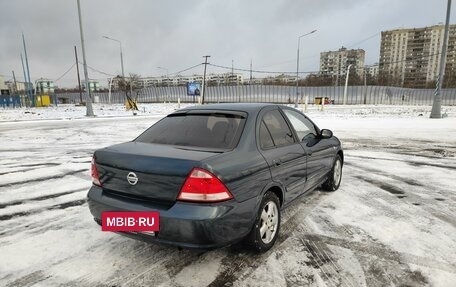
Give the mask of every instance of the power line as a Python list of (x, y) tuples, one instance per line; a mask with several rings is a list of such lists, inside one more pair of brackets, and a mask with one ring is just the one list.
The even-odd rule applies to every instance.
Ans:
[(53, 81), (56, 82), (63, 78), (66, 74), (70, 72), (76, 64), (77, 63), (73, 63), (70, 68), (66, 71), (59, 77), (55, 80)]
[(265, 68), (273, 66), (276, 66), (289, 63), (294, 62), (295, 62), (295, 59), (292, 59), (288, 60), (281, 62), (276, 63), (263, 66), (258, 67), (260, 68)]
[(88, 68), (95, 72), (97, 72), (104, 75), (112, 77), (116, 76), (116, 75), (105, 72), (102, 71), (92, 67), (88, 65), (87, 66)]
[[(276, 74), (296, 74), (296, 71), (270, 71), (258, 70), (254, 70), (239, 68), (235, 68), (224, 66), (213, 64), (209, 64), (207, 65), (213, 66), (219, 68), (232, 70), (231, 69), (238, 71), (248, 72), (252, 71), (254, 73)], [(299, 74), (307, 74), (316, 73), (319, 71), (300, 71)]]
[(346, 49), (351, 48), (367, 41), (381, 34), (379, 33), (381, 32), (378, 32), (360, 41), (350, 45), (345, 48), (348, 48)]
[(202, 63), (195, 65), (185, 69), (172, 73), (169, 74), (174, 74), (176, 75), (187, 71), (197, 67), (203, 65)]
[[(382, 62), (383, 65), (389, 65), (404, 62), (412, 61), (416, 60), (420, 60), (432, 57), (433, 56), (442, 54), (439, 52), (437, 53), (426, 55), (421, 56), (421, 57), (405, 59), (404, 60), (400, 60), (392, 62)], [(378, 66), (381, 64), (379, 63), (371, 65), (368, 67), (373, 67)]]
[[(111, 77), (116, 75), (105, 72), (97, 69), (88, 65), (87, 66), (88, 68), (95, 72)], [(170, 73), (170, 75), (173, 74), (179, 74), (183, 72), (187, 71), (202, 65), (203, 64), (198, 64), (190, 67), (176, 72)], [(82, 64), (80, 61), (79, 64)]]
[[(253, 70), (241, 68), (236, 68), (219, 65), (213, 64), (208, 64), (208, 65), (228, 70), (233, 70), (245, 72), (249, 72), (251, 71), (255, 73), (276, 74), (293, 74), (297, 73), (295, 71), (291, 72), (287, 71), (271, 71), (257, 70)], [(415, 60), (420, 60), (432, 57), (433, 56), (441, 54), (442, 53), (433, 53), (435, 54), (424, 55), (420, 57), (412, 58), (407, 58), (403, 60), (400, 60), (392, 62), (384, 62), (381, 64), (386, 65), (395, 64), (397, 63), (414, 61)], [(301, 72), (300, 70), (299, 74), (307, 74), (318, 73), (321, 71), (305, 71)], [(374, 64), (372, 65), (367, 66), (369, 67), (373, 67), (381, 65), (379, 64)]]
[[(381, 34), (378, 32), (360, 41), (350, 45), (346, 46), (346, 48), (351, 48), (355, 46), (365, 42)], [(287, 60), (280, 62), (259, 67), (261, 68), (265, 68), (273, 66), (276, 66), (293, 62), (296, 60), (294, 59), (289, 59), (291, 60)], [(305, 59), (310, 59), (319, 56), (319, 53), (318, 55), (314, 55), (306, 57), (303, 57), (303, 61)]]
[[(93, 71), (104, 75), (112, 77), (117, 75), (110, 74), (106, 72), (104, 72), (95, 68), (92, 67), (88, 65), (86, 66)], [(80, 62), (80, 61), (77, 63), (82, 64), (84, 64)]]

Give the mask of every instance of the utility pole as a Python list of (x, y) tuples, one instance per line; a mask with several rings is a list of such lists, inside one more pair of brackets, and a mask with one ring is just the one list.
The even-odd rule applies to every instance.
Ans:
[(82, 19), (80, 5), (80, 0), (77, 0), (78, 15), (79, 21), (80, 35), (81, 39), (81, 43), (83, 58), (83, 63), (85, 80), (86, 92), (86, 116), (94, 117), (94, 114), (92, 106), (92, 100), (89, 81), (87, 67), (85, 52), (84, 38), (83, 34)]
[[(32, 88), (30, 87), (31, 83), (30, 73), (29, 68), (27, 52), (26, 47), (25, 38), (23, 33), (22, 32), (22, 36), (24, 52), (25, 57), (27, 74), (28, 80), (26, 79), (25, 81), (27, 82), (26, 86), (26, 90), (31, 100), (31, 105), (34, 106), (35, 106), (35, 102), (32, 91), (33, 89), (33, 85)], [(29, 84), (30, 83), (30, 86)]]
[(32, 101), (32, 100), (29, 94), (28, 95), (27, 85), (27, 81), (26, 72), (23, 59), (22, 53), (20, 55), (21, 57), (21, 61), (23, 70), (24, 80), (24, 91), (26, 94), (28, 98), (29, 96), (29, 102), (30, 100), (29, 104), (31, 107)]
[(250, 80), (249, 84), (251, 84), (253, 78), (252, 77), (252, 60), (251, 58), (250, 65)]
[(346, 77), (344, 90), (343, 101), (343, 105), (346, 105), (347, 98), (347, 94), (348, 84), (350, 68), (351, 68), (352, 64), (349, 64), (346, 71)]
[(210, 64), (207, 61), (210, 56), (208, 55), (204, 56), (203, 57), (205, 58), (204, 67), (203, 79), (202, 86), (202, 104), (204, 104), (205, 96), (205, 92), (206, 88), (205, 90), (206, 74), (207, 64)]
[(451, 0), (448, 0), (447, 4), (446, 19), (445, 25), (443, 42), (441, 54), (439, 74), (436, 83), (436, 87), (430, 118), (441, 118), (441, 102), (442, 100), (441, 91), (443, 83), (444, 74), (445, 70), (446, 60), (448, 41), (449, 25), (451, 6)]
[(74, 47), (76, 63), (77, 73), (78, 85), (80, 97), (80, 103), (81, 105), (83, 101), (82, 98), (82, 92), (80, 78), (79, 68), (78, 61), (77, 50), (75, 45)]
[(299, 87), (299, 65), (300, 47), (300, 40), (301, 38), (314, 33), (318, 30), (314, 30), (310, 32), (305, 34), (298, 37), (298, 41), (297, 56), (297, 64), (296, 81), (296, 94), (295, 107), (297, 107), (298, 100), (299, 96), (298, 85)]
[(364, 97), (363, 102), (365, 106), (367, 103), (367, 71), (368, 71), (366, 66), (364, 69), (364, 92), (363, 99)]
[(14, 84), (14, 92), (16, 95), (17, 91), (17, 84), (15, 75), (14, 70), (12, 72)]
[(166, 73), (167, 89), (166, 98), (165, 102), (168, 101), (170, 101), (170, 83), (169, 85), (170, 80), (169, 73), (169, 69), (167, 68), (161, 67), (157, 67), (157, 69), (161, 69), (165, 71)]

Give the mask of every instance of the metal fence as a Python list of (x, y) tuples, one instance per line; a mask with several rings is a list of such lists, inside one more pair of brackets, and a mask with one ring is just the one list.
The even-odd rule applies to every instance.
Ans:
[[(332, 87), (299, 87), (297, 97), (296, 92), (296, 87), (286, 86), (262, 85), (243, 85), (241, 86), (212, 86), (206, 88), (205, 98), (205, 102), (211, 103), (226, 102), (258, 102), (281, 103), (293, 103), (297, 101), (302, 101), (307, 95), (309, 103), (313, 103), (315, 98), (320, 97), (327, 97), (334, 101), (334, 104), (343, 104), (344, 86)], [(434, 97), (434, 89), (415, 89), (381, 86), (348, 86), (346, 103), (350, 105), (363, 104), (408, 105), (431, 105)], [(187, 95), (186, 87), (180, 86), (173, 87), (150, 87), (134, 92), (138, 102), (143, 103), (177, 102), (179, 98), (181, 102), (195, 102), (195, 97)], [(94, 102), (103, 103), (125, 103), (125, 92), (114, 92), (109, 96), (108, 92), (96, 92), (92, 94)], [(442, 105), (456, 105), (456, 89), (442, 89)], [(68, 93), (66, 94), (58, 94), (57, 96), (61, 102), (74, 103), (79, 102), (79, 93)]]

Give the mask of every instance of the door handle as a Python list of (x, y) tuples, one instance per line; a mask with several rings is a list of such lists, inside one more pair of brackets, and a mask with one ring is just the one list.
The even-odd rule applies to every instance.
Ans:
[(273, 165), (278, 166), (280, 166), (282, 162), (281, 161), (279, 158), (278, 160), (274, 160), (272, 161)]

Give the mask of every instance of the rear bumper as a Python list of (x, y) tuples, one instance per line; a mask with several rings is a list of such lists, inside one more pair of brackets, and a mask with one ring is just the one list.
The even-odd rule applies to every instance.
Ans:
[(249, 233), (254, 221), (257, 209), (257, 199), (253, 198), (240, 203), (233, 200), (221, 203), (203, 204), (195, 203), (177, 202), (170, 207), (165, 207), (145, 201), (139, 201), (121, 197), (113, 196), (103, 191), (100, 187), (92, 186), (88, 194), (88, 203), (90, 211), (94, 217), (95, 221), (101, 223), (101, 213), (105, 211), (158, 211), (160, 214), (160, 231), (155, 236), (138, 233), (131, 233), (121, 232), (120, 234), (137, 239), (141, 240), (173, 245), (186, 248), (196, 248), (207, 249), (219, 247), (231, 244), (243, 238)]

